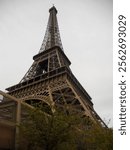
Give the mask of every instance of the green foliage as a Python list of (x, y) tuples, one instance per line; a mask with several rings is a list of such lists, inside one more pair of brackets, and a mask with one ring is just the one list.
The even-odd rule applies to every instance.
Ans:
[(27, 121), (21, 124), (20, 129), (20, 150), (112, 150), (112, 129), (108, 129), (97, 126), (88, 118), (84, 117), (82, 117), (78, 114), (74, 114), (68, 115), (62, 111), (57, 110), (53, 113), (50, 115), (47, 114), (42, 111), (40, 111), (44, 109), (35, 108), (35, 109), (30, 110), (28, 114)]
[(79, 146), (79, 150), (112, 150), (113, 148), (113, 136), (112, 129), (107, 128), (103, 128), (95, 125), (93, 123), (93, 126), (88, 130), (86, 130), (80, 134), (81, 137), (78, 146)]

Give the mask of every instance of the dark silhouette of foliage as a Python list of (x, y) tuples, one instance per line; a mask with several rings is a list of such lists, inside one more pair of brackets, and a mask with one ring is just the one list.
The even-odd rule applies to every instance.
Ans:
[(43, 112), (43, 108), (36, 107), (35, 109), (31, 109), (29, 112), (25, 122), (21, 124), (20, 129), (20, 150), (111, 150), (113, 149), (112, 134), (112, 129), (107, 128), (103, 128), (100, 126), (95, 124), (91, 121), (89, 117), (82, 117), (81, 114), (72, 114), (64, 113), (64, 111), (61, 111), (57, 109), (50, 115), (49, 113), (49, 115)]

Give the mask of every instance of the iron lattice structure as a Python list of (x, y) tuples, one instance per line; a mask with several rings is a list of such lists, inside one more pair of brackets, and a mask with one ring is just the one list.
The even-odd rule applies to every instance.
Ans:
[(94, 122), (104, 126), (106, 127), (106, 125), (100, 117), (96, 112), (93, 107), (93, 104), (90, 96), (78, 81), (73, 74), (69, 66), (70, 66), (71, 62), (70, 61), (64, 53), (61, 41), (57, 19), (57, 15), (56, 17), (57, 12), (56, 8), (54, 6), (49, 10), (50, 14), (49, 19), (45, 36), (40, 50), (38, 54), (33, 57), (34, 62), (19, 84), (13, 86), (6, 89), (7, 91), (8, 89), (8, 94), (9, 94), (29, 104), (33, 102), (37, 102), (42, 101), (43, 104), (49, 107), (51, 104), (51, 106), (55, 105), (61, 108), (63, 108), (63, 106), (71, 107), (72, 112), (76, 113), (78, 112), (82, 113), (82, 114), (90, 117)]
[[(46, 50), (47, 50), (55, 46), (59, 46), (63, 51), (63, 48), (60, 36), (58, 24), (57, 17), (56, 18), (57, 11), (55, 7), (54, 6), (49, 10), (50, 14), (47, 27), (44, 39), (41, 46), (39, 53), (41, 53)], [(34, 61), (34, 62), (27, 72), (23, 78), (20, 82), (21, 83), (25, 81), (33, 78), (39, 74), (41, 70), (40, 65), (39, 67), (39, 63), (38, 61)], [(55, 60), (53, 60), (56, 65), (56, 57)], [(46, 72), (47, 69), (43, 70)], [(51, 63), (50, 66), (51, 64), (50, 68), (51, 66), (53, 67)]]
[(41, 53), (41, 52), (50, 48), (54, 46), (59, 46), (63, 51), (63, 48), (60, 36), (58, 24), (57, 17), (56, 18), (57, 11), (55, 7), (54, 6), (49, 10), (50, 14), (47, 27), (44, 39), (41, 46), (39, 53)]

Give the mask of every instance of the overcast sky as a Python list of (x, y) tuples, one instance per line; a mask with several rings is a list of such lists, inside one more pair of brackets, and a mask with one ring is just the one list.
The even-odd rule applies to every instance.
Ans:
[(113, 99), (112, 94), (112, 0), (45, 0), (0, 0), (0, 90), (6, 91), (5, 88), (16, 84), (20, 81), (27, 71), (33, 62), (32, 57), (39, 52), (42, 41), (44, 37), (49, 15), (48, 9), (54, 4), (58, 11), (58, 14), (57, 14), (61, 38), (65, 54), (66, 54), (72, 63), (71, 67), (72, 71), (79, 81), (83, 86), (92, 98), (93, 104), (94, 102), (94, 107), (97, 112), (103, 119), (107, 120), (111, 119), (110, 126), (112, 126), (112, 103)]

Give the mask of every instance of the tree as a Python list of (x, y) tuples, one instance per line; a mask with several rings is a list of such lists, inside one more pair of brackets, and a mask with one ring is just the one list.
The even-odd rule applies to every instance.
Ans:
[(45, 109), (37, 107), (34, 109), (29, 110), (28, 116), (25, 122), (21, 124), (20, 129), (20, 149), (23, 150), (94, 150), (112, 150), (112, 131), (111, 129), (103, 128), (94, 124), (90, 119), (91, 118), (83, 117), (82, 118), (81, 114), (69, 114), (59, 110), (60, 109), (55, 109), (55, 113), (54, 111), (51, 115), (46, 114), (43, 110)]

